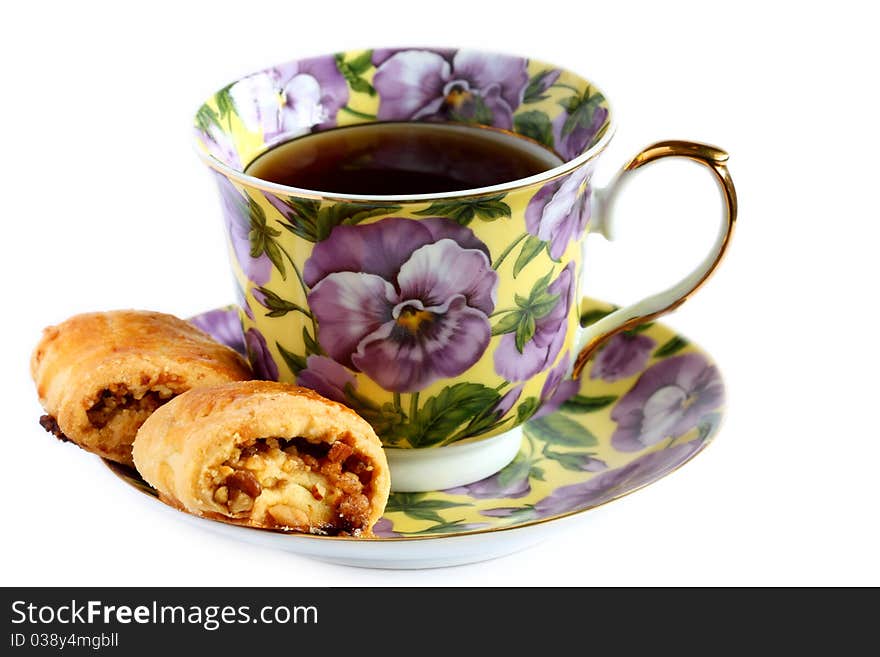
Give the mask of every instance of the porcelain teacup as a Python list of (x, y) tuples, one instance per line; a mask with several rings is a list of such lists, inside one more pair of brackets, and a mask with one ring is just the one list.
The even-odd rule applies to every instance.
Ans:
[[(249, 360), (257, 377), (298, 383), (353, 408), (372, 424), (387, 450), (394, 491), (426, 491), (467, 484), (495, 473), (513, 460), (521, 444), (520, 425), (568, 389), (588, 358), (612, 338), (677, 307), (706, 279), (723, 255), (736, 217), (736, 198), (723, 150), (684, 140), (657, 143), (638, 154), (605, 189), (592, 188), (593, 167), (613, 135), (613, 116), (605, 95), (588, 79), (561, 67), (518, 56), (456, 49), (408, 48), (346, 52), (291, 61), (247, 76), (221, 89), (203, 104), (196, 115), (197, 144), (219, 187)], [(556, 152), (561, 163), (531, 177), (464, 191), (410, 195), (351, 195), (290, 187), (255, 178), (244, 171), (249, 163), (276, 144), (310, 133), (376, 121), (424, 121), (462, 123), (516, 135)], [(612, 313), (582, 329), (579, 322), (585, 235), (591, 230), (608, 235), (614, 200), (640, 166), (668, 156), (686, 157), (708, 167), (725, 200), (718, 238), (702, 264), (675, 287)]]

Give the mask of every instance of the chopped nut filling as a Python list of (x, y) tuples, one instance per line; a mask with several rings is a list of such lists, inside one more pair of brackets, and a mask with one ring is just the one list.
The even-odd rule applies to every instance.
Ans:
[(99, 398), (87, 412), (88, 421), (97, 429), (102, 429), (123, 414), (131, 416), (131, 420), (137, 423), (135, 430), (160, 406), (171, 399), (175, 395), (174, 391), (165, 386), (157, 386), (153, 388), (136, 391), (131, 391), (124, 385), (118, 384), (103, 390)]
[(359, 533), (368, 524), (370, 512), (369, 493), (373, 467), (359, 458), (351, 447), (340, 439), (332, 444), (322, 442), (314, 443), (303, 437), (289, 439), (262, 438), (237, 450), (235, 454), (212, 473), (214, 487), (213, 500), (235, 518), (250, 518), (264, 525), (330, 535)]

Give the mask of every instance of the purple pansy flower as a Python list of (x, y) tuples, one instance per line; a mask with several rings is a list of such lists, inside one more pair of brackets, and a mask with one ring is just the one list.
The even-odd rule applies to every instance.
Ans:
[(250, 75), (232, 85), (229, 91), (237, 113), (249, 131), (262, 132), (264, 142), (268, 144), (303, 134), (315, 127), (324, 129), (335, 126), (337, 112), (348, 102), (349, 90), (345, 79), (339, 71), (333, 56), (324, 56), (297, 61)]
[(393, 521), (383, 517), (378, 520), (373, 526), (372, 531), (375, 536), (382, 538), (390, 538), (403, 536), (402, 534), (393, 530)]
[(356, 387), (356, 381), (351, 372), (337, 362), (324, 356), (310, 355), (306, 360), (306, 368), (297, 375), (297, 384), (315, 391), (327, 398), (343, 404), (349, 403), (345, 393), (346, 386)]
[(409, 48), (387, 48), (375, 49), (372, 51), (371, 60), (374, 66), (378, 67), (397, 53), (414, 50), (420, 50), (435, 53), (450, 61), (455, 54), (456, 50), (451, 48)]
[(541, 406), (532, 418), (536, 419), (555, 412), (560, 408), (563, 403), (578, 393), (580, 386), (579, 381), (566, 376), (571, 365), (570, 360), (570, 352), (566, 351), (556, 367), (548, 373), (540, 396)]
[(599, 474), (583, 482), (558, 488), (547, 497), (536, 503), (534, 508), (538, 517), (545, 517), (593, 507), (621, 496), (660, 478), (686, 461), (698, 451), (705, 444), (701, 439), (687, 442), (641, 456), (625, 466)]
[(400, 51), (390, 55), (385, 50), (379, 53), (380, 63), (374, 75), (373, 84), (381, 99), (377, 116), (379, 120), (471, 120), (506, 129), (513, 129), (512, 113), (522, 102), (524, 90), (528, 82), (527, 61), (523, 58), (490, 54), (467, 50), (441, 51), (415, 49)]
[(260, 380), (264, 380), (277, 381), (279, 377), (279, 372), (270, 352), (265, 338), (261, 332), (255, 328), (249, 328), (245, 333), (244, 338), (247, 354), (255, 377)]
[(504, 498), (518, 498), (526, 496), (531, 490), (530, 481), (530, 463), (523, 454), (519, 454), (514, 461), (497, 473), (479, 481), (470, 484), (449, 489), (443, 492), (451, 494), (464, 495), (479, 499)]
[(583, 125), (579, 123), (569, 132), (563, 136), (563, 127), (570, 114), (563, 112), (551, 123), (554, 137), (555, 151), (567, 161), (574, 159), (585, 152), (593, 145), (596, 135), (608, 117), (608, 110), (604, 107), (595, 107), (589, 125)]
[(693, 353), (669, 358), (653, 365), (641, 375), (634, 387), (618, 401), (611, 413), (611, 419), (618, 423), (612, 438), (612, 445), (620, 451), (638, 451), (665, 439), (680, 437), (698, 425), (702, 418), (722, 404), (724, 394), (722, 381), (716, 367), (710, 364), (703, 355)]
[(559, 259), (563, 254), (571, 241), (580, 237), (589, 222), (591, 214), (590, 203), (591, 193), (588, 182), (591, 172), (588, 167), (581, 167), (569, 175), (546, 183), (531, 199), (526, 209), (526, 226), (529, 233), (539, 239), (549, 243), (549, 251), (552, 258)]
[(494, 407), (491, 412), (497, 420), (505, 416), (513, 407), (521, 395), (524, 384), (520, 384), (515, 386), (501, 397)]
[(255, 258), (251, 256), (250, 223), (248, 200), (232, 184), (227, 178), (219, 174), (214, 175), (220, 192), (222, 209), (227, 230), (236, 260), (246, 277), (257, 285), (263, 285), (269, 280), (272, 264), (265, 252)]
[(232, 308), (222, 308), (206, 312), (194, 317), (189, 320), (195, 326), (208, 334), (217, 341), (241, 353), (245, 353), (245, 348), (238, 311)]
[(490, 341), (491, 329), (488, 318), (495, 306), (498, 276), (491, 267), (488, 249), (469, 229), (441, 216), (419, 220), (389, 217), (374, 223), (335, 227), (327, 239), (317, 244), (303, 269), (304, 281), (312, 288), (307, 298), (318, 323), (318, 339), (333, 359), (346, 366), (364, 372), (385, 389), (398, 392), (410, 392), (423, 389), (440, 378), (458, 376), (471, 367), (482, 355)]
[(526, 342), (521, 353), (516, 348), (515, 336), (512, 332), (503, 335), (494, 353), (495, 371), (509, 381), (523, 381), (546, 369), (554, 362), (564, 343), (569, 312), (574, 292), (574, 262), (570, 262), (547, 288), (548, 293), (560, 296), (557, 303), (548, 314), (535, 320), (535, 331), (532, 339)]
[(241, 169), (241, 161), (236, 147), (230, 135), (215, 123), (211, 123), (205, 131), (197, 130), (197, 135), (205, 146), (210, 154), (218, 160), (231, 167), (237, 169)]
[(632, 376), (643, 370), (656, 344), (654, 340), (643, 334), (632, 334), (622, 333), (612, 337), (596, 356), (590, 374), (591, 379), (599, 379), (611, 382)]

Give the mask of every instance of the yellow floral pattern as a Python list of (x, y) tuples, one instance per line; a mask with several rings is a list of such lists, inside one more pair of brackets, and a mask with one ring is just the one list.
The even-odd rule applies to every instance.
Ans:
[[(283, 191), (242, 174), (248, 164), (274, 144), (316, 131), (374, 121), (443, 121), (506, 130), (544, 145), (567, 163), (600, 142), (611, 124), (606, 99), (586, 79), (545, 63), (515, 56), (464, 50), (411, 48), (355, 51), (295, 61), (254, 73), (221, 89), (200, 108), (195, 121), (197, 141), (217, 175), (229, 237), (230, 257), (238, 287), (247, 354), (257, 376), (307, 385), (354, 408), (371, 423), (386, 446), (424, 448), (485, 439), (509, 430), (533, 415), (548, 396), (548, 383), (573, 359), (581, 255), (580, 240), (589, 226), (592, 164), (588, 162), (561, 176), (501, 192), (395, 202), (346, 199), (291, 189)], [(367, 262), (343, 262), (349, 253), (375, 253), (375, 247), (392, 240), (407, 244), (371, 270)], [(461, 271), (456, 287), (440, 283), (443, 266), (454, 260)], [(400, 367), (381, 368), (390, 361)], [(386, 298), (386, 306), (371, 301)]]

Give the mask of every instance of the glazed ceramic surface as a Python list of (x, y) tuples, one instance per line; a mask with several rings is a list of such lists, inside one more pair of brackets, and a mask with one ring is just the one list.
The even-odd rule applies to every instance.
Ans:
[[(196, 118), (197, 138), (220, 189), (249, 360), (260, 378), (296, 382), (353, 408), (372, 424), (386, 446), (408, 448), (440, 447), (505, 433), (532, 417), (554, 393), (575, 355), (582, 238), (590, 221), (592, 160), (610, 138), (610, 117), (606, 98), (586, 80), (563, 69), (520, 57), (461, 50), (398, 49), (349, 52), (292, 62), (253, 74), (222, 89), (202, 106)], [(373, 121), (428, 121), (460, 123), (513, 132), (555, 151), (565, 164), (543, 176), (475, 191), (402, 198), (364, 198), (284, 187), (243, 175), (245, 166), (272, 145), (312, 132)]]
[[(549, 385), (537, 411), (525, 425), (521, 449), (514, 461), (500, 472), (474, 484), (443, 491), (392, 494), (373, 539), (326, 537), (244, 528), (190, 516), (155, 502), (169, 513), (231, 537), (337, 563), (385, 568), (418, 568), (452, 565), (497, 557), (534, 544), (565, 524), (564, 520), (628, 494), (671, 473), (703, 449), (718, 430), (724, 403), (724, 387), (717, 368), (706, 353), (661, 324), (654, 323), (613, 338), (589, 363), (580, 382), (562, 380), (562, 367), (550, 374), (561, 382)], [(191, 321), (236, 349), (245, 348), (236, 310), (222, 309), (198, 316)], [(136, 488), (154, 496), (154, 492), (130, 469), (107, 463), (116, 474)], [(583, 316), (584, 323), (595, 322), (613, 309), (607, 304), (590, 301)], [(504, 396), (503, 407), (521, 405), (522, 390), (513, 389)]]

